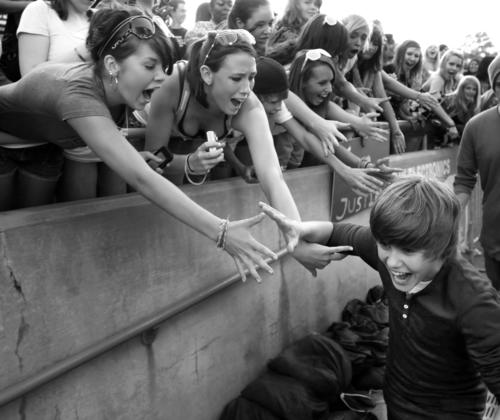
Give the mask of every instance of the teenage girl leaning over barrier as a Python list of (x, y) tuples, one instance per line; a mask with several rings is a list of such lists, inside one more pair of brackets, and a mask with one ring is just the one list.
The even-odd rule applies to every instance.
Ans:
[[(252, 276), (260, 280), (254, 264), (272, 272), (271, 268), (264, 262), (264, 257), (275, 257), (274, 253), (253, 238), (248, 229), (260, 220), (261, 216), (239, 221), (222, 220), (196, 204), (170, 182), (150, 168), (143, 158), (156, 158), (150, 153), (139, 154), (122, 135), (115, 122), (125, 111), (125, 107), (142, 110), (150, 100), (152, 94), (165, 79), (164, 68), (169, 74), (173, 64), (172, 55), (162, 31), (148, 18), (137, 11), (104, 9), (97, 12), (91, 22), (87, 44), (93, 63), (65, 64), (41, 64), (18, 82), (0, 88), (0, 144), (7, 142), (21, 143), (35, 138), (54, 143), (63, 149), (87, 145), (108, 165), (127, 181), (132, 187), (169, 214), (216, 242), (217, 246), (226, 250), (234, 259), (241, 275), (245, 277), (243, 267), (248, 268)], [(0, 203), (11, 200), (18, 187), (16, 181), (17, 173), (30, 169), (30, 163), (4, 153), (5, 149), (1, 148), (2, 158), (2, 174), (0, 178)], [(293, 249), (293, 239), (289, 238), (289, 246)]]
[[(299, 219), (297, 208), (282, 175), (264, 108), (252, 90), (256, 73), (255, 51), (252, 45), (254, 41), (252, 36), (245, 30), (226, 30), (209, 33), (208, 37), (195, 42), (192, 47), (190, 58), (186, 65), (182, 61), (176, 64), (172, 73), (153, 96), (147, 125), (146, 142), (146, 150), (154, 151), (165, 145), (175, 154), (168, 171), (184, 172), (189, 181), (196, 176), (205, 177), (213, 167), (224, 159), (223, 142), (233, 129), (241, 133), (247, 140), (257, 176), (267, 198), (293, 219)], [(206, 140), (206, 131), (214, 131), (220, 141), (211, 147)]]

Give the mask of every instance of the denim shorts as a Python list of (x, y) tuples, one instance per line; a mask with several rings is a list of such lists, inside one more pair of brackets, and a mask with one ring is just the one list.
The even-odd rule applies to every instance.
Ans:
[(0, 147), (0, 175), (4, 175), (12, 173), (19, 169), (29, 173), (40, 177), (53, 179), (59, 177), (62, 172), (63, 163), (64, 161), (62, 149), (50, 143), (37, 146), (20, 148), (12, 148)]

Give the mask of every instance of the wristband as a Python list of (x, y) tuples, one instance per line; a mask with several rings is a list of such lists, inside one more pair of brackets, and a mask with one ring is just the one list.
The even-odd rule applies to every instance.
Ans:
[[(184, 170), (186, 178), (192, 185), (196, 185), (197, 186), (204, 184), (207, 178), (209, 171), (204, 172), (203, 174), (197, 173), (193, 171), (189, 164), (189, 158), (192, 154), (188, 154), (185, 161)], [(191, 179), (190, 175), (199, 175), (197, 176), (203, 175), (203, 177), (201, 181), (195, 181)]]

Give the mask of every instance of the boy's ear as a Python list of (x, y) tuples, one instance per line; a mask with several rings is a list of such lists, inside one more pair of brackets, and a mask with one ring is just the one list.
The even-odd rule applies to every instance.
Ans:
[(200, 68), (200, 74), (203, 81), (203, 82), (209, 86), (213, 83), (213, 73), (211, 69), (206, 65), (202, 65)]
[(242, 20), (238, 17), (237, 17), (235, 21), (236, 25), (237, 25), (237, 29), (245, 29), (245, 26)]

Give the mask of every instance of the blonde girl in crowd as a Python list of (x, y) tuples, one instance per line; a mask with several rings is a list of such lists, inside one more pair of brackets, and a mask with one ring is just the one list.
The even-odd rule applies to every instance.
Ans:
[(426, 92), (428, 92), (438, 100), (442, 100), (444, 96), (453, 92), (454, 92), (462, 75), (462, 71), (464, 63), (464, 59), (463, 55), (460, 51), (452, 49), (448, 49), (443, 55), (440, 60), (438, 70), (432, 74), (427, 81), (423, 84), (422, 89)]
[(453, 120), (461, 137), (466, 123), (474, 116), (480, 112), (480, 101), (481, 97), (480, 92), (480, 81), (474, 76), (469, 75), (462, 77), (455, 92), (445, 97), (442, 103), (442, 107)]
[[(349, 37), (349, 43), (354, 46), (346, 51), (350, 56), (357, 51), (357, 54), (351, 58), (354, 62), (347, 75), (348, 80), (359, 90), (368, 96), (373, 97), (387, 97), (382, 80), (382, 55), (383, 33), (381, 26), (377, 24), (373, 24), (366, 38), (365, 37), (368, 28), (368, 23), (360, 16), (352, 15), (344, 20), (347, 29), (358, 35)], [(400, 128), (390, 101), (381, 103), (384, 118), (388, 122), (390, 131), (391, 149), (391, 153), (403, 153), (405, 150), (405, 138)], [(355, 112), (359, 112), (359, 107), (350, 103), (350, 106)]]

